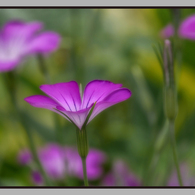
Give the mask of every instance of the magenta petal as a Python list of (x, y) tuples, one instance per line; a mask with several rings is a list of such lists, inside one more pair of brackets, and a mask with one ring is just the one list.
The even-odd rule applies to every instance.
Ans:
[(95, 80), (90, 82), (89, 82), (85, 88), (83, 98), (82, 108), (86, 108), (91, 105), (91, 104), (96, 102), (97, 103), (101, 101), (110, 93), (116, 89), (123, 87), (122, 86), (122, 84), (116, 84), (109, 81), (103, 80)]
[(62, 150), (58, 145), (54, 144), (51, 144), (43, 148), (39, 151), (39, 157), (42, 164), (47, 174), (52, 178), (61, 178), (64, 176), (65, 172), (65, 166), (64, 159), (63, 155)]
[(80, 94), (79, 92), (79, 88), (78, 84), (74, 81), (69, 81), (71, 82), (64, 83), (60, 83), (49, 85), (44, 85), (40, 86), (40, 89), (49, 96), (57, 102), (63, 107), (68, 111), (76, 111), (80, 110), (81, 100)]
[(168, 24), (166, 27), (161, 30), (160, 35), (161, 37), (165, 39), (170, 37), (174, 35), (174, 28), (172, 24)]
[(12, 21), (8, 23), (7, 23), (3, 29), (1, 33), (0, 40), (0, 72), (9, 71), (13, 69), (20, 63), (22, 58), (27, 52), (26, 47), (28, 40), (33, 34), (34, 33), (41, 28), (41, 23), (37, 22), (26, 23), (19, 21)]
[(60, 43), (60, 37), (57, 33), (51, 32), (46, 32), (37, 36), (29, 42), (29, 44), (27, 48), (27, 51), (30, 53), (37, 53), (41, 52), (42, 53), (46, 53), (54, 51), (57, 49)]
[(82, 170), (82, 162), (80, 157), (76, 148), (72, 147), (67, 147), (67, 145), (64, 149), (64, 157), (66, 165), (66, 171), (68, 174), (74, 176), (72, 175), (77, 175), (77, 173), (81, 168)]
[(13, 70), (12, 69), (16, 66), (21, 63), (21, 60), (29, 55), (36, 53), (43, 53), (43, 54), (51, 52), (55, 50), (56, 50), (59, 45), (60, 41), (60, 37), (57, 33), (51, 32), (45, 32), (41, 34), (37, 34), (37, 31), (41, 30), (42, 26), (44, 25), (40, 22), (28, 22), (28, 23), (17, 20), (13, 20), (15, 21), (11, 21), (4, 25), (0, 32), (0, 72)]
[(120, 160), (118, 160), (114, 162), (113, 166), (112, 171), (107, 174), (105, 178), (104, 176), (103, 183), (101, 184), (108, 186), (141, 186), (141, 182), (140, 181), (129, 169), (126, 163)]
[(55, 102), (55, 101), (48, 97), (41, 95), (33, 95), (35, 96), (31, 96), (24, 99), (27, 102), (31, 105), (35, 107), (43, 108), (47, 109), (52, 110), (58, 106), (59, 106), (59, 104)]
[(57, 107), (58, 111), (59, 110), (68, 116), (74, 123), (79, 129), (81, 129), (86, 119), (88, 114), (89, 114), (91, 107), (92, 109), (93, 103), (91, 106), (85, 109), (80, 110), (76, 112), (67, 111), (62, 108), (64, 107), (58, 106)]
[[(101, 176), (103, 172), (103, 168), (102, 165), (106, 160), (106, 155), (102, 152), (98, 150), (94, 149), (90, 149), (86, 160), (87, 168), (87, 175), (89, 180), (93, 180), (97, 179)], [(80, 169), (78, 169), (78, 174), (77, 172), (79, 178), (83, 179), (83, 173), (82, 164), (80, 161)]]
[(131, 96), (131, 91), (129, 89), (125, 88), (120, 88), (122, 89), (118, 89), (109, 94), (108, 96), (103, 99), (103, 101), (96, 104), (92, 114), (88, 122), (89, 123), (94, 117), (107, 108), (118, 103), (123, 101), (127, 99)]
[[(94, 149), (90, 149), (86, 160), (87, 170), (87, 175), (89, 180), (91, 180), (98, 179), (101, 175), (103, 173), (103, 169), (102, 165), (106, 160), (106, 155), (102, 152), (99, 150)], [(68, 147), (64, 148), (64, 156), (66, 160), (67, 166), (67, 171), (68, 171), (70, 175), (74, 175), (79, 178), (82, 179), (83, 179), (83, 173), (82, 162), (80, 157), (78, 153), (76, 148), (71, 147)]]
[(5, 72), (13, 70), (18, 64), (20, 61), (20, 59), (19, 58), (14, 60), (15, 61), (6, 61), (10, 59), (8, 59), (5, 61), (0, 58), (0, 72)]
[(51, 110), (59, 114), (64, 117), (68, 120), (70, 120), (62, 114), (55, 109), (57, 109), (61, 111), (62, 110), (58, 108), (60, 108), (60, 105), (52, 99), (48, 97), (41, 95), (33, 95), (35, 96), (31, 96), (24, 99), (27, 102), (31, 105), (35, 107), (43, 108)]
[(181, 36), (181, 37), (193, 40), (195, 40), (195, 15), (193, 15), (189, 17), (184, 20), (181, 24), (179, 28), (179, 36)]
[(41, 22), (33, 22), (27, 23), (20, 21), (9, 21), (4, 27), (2, 34), (3, 38), (7, 41), (11, 39), (15, 40), (17, 39), (21, 41), (22, 40), (26, 40), (33, 36), (34, 33), (42, 28), (42, 26), (43, 26)]

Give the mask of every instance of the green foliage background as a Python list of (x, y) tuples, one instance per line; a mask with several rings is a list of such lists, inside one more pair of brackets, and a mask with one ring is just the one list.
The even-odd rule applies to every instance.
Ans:
[[(1, 26), (10, 20), (21, 19), (25, 21), (40, 21), (44, 23), (44, 30), (50, 30), (58, 32), (62, 36), (62, 41), (58, 50), (46, 58), (48, 69), (53, 83), (75, 80), (84, 86), (90, 81), (96, 79), (110, 80), (115, 83), (121, 83), (132, 91), (131, 98), (106, 110), (97, 116), (88, 126), (88, 134), (89, 146), (104, 151), (108, 158), (108, 163), (105, 169), (105, 174), (110, 168), (112, 163), (117, 159), (122, 159), (126, 161), (131, 171), (142, 180), (151, 151), (151, 144), (158, 136), (165, 126), (165, 120), (163, 108), (163, 78), (162, 71), (153, 50), (152, 45), (159, 41), (163, 42), (159, 35), (160, 30), (166, 25), (172, 21), (171, 9), (45, 9), (0, 9), (0, 22)], [(30, 124), (34, 139), (38, 148), (48, 143), (55, 142), (65, 145), (76, 145), (76, 133), (73, 125), (60, 116), (57, 116), (62, 128), (55, 130), (54, 113), (47, 110), (31, 107), (23, 99), (28, 96), (42, 93), (38, 87), (46, 82), (39, 69), (36, 56), (30, 56), (15, 71), (18, 76), (17, 85), (17, 97), (19, 105), (25, 112), (25, 119)], [(195, 175), (195, 90), (194, 86), (195, 80), (195, 41), (182, 40), (182, 69), (178, 79), (178, 95), (179, 111), (176, 121), (176, 138), (179, 161), (187, 163), (190, 170)], [(24, 186), (33, 185), (30, 179), (30, 172), (29, 168), (19, 165), (17, 161), (17, 155), (20, 150), (28, 146), (23, 128), (14, 116), (8, 93), (3, 83), (3, 77), (1, 72), (0, 77), (0, 185), (5, 186)], [(174, 164), (169, 142), (165, 142), (163, 148), (159, 153), (158, 160), (152, 174), (146, 177), (152, 177), (151, 185), (161, 186), (166, 185)], [(181, 20), (194, 13), (195, 9), (181, 9)], [(73, 181), (75, 186), (78, 181)]]

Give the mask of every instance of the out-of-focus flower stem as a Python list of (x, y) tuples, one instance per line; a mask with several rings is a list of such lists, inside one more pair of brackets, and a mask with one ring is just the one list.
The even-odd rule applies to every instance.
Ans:
[(84, 184), (85, 186), (89, 186), (88, 181), (87, 175), (86, 162), (86, 158), (82, 158), (83, 174), (84, 180)]
[(163, 57), (164, 67), (165, 80), (164, 85), (165, 91), (164, 89), (165, 96), (164, 101), (165, 115), (167, 119), (169, 122), (169, 128), (170, 134), (171, 144), (173, 155), (174, 162), (176, 167), (177, 171), (178, 180), (180, 184), (181, 187), (182, 185), (182, 180), (180, 170), (179, 168), (177, 155), (176, 151), (175, 134), (174, 136), (175, 130), (175, 121), (178, 111), (177, 91), (176, 83), (175, 81), (173, 53), (172, 50), (171, 43), (169, 40), (165, 40), (164, 55)]
[(173, 120), (169, 120), (169, 128), (171, 143), (173, 155), (174, 160), (177, 173), (178, 179), (180, 186), (183, 186), (182, 179), (180, 171), (179, 166), (177, 155), (176, 149), (175, 136), (174, 134), (175, 130), (175, 121)]
[[(51, 84), (51, 79), (48, 69), (46, 62), (43, 55), (39, 54), (37, 55), (38, 63), (39, 67), (42, 74), (46, 83), (49, 84)], [(63, 142), (62, 137), (61, 127), (58, 115), (55, 114), (57, 113), (53, 113), (55, 128), (56, 130), (57, 128), (57, 139), (60, 144), (64, 143)]]
[(16, 92), (16, 74), (15, 76), (14, 72), (9, 72), (4, 74), (4, 80), (5, 86), (6, 86), (12, 102), (15, 114), (23, 127), (25, 131), (28, 141), (29, 146), (33, 157), (43, 177), (44, 181), (46, 185), (50, 186), (50, 182), (40, 162), (33, 139), (33, 137), (31, 131), (26, 123), (23, 118), (23, 113), (19, 108), (17, 103)]

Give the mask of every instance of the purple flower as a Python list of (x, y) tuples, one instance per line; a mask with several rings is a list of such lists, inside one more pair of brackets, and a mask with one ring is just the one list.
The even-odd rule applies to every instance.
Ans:
[[(182, 177), (183, 185), (186, 186), (194, 186), (195, 184), (195, 176), (191, 174), (189, 169), (187, 165), (187, 164), (184, 163), (180, 165), (181, 177)], [(177, 174), (176, 170), (174, 170), (171, 175), (170, 177), (167, 185), (170, 186), (180, 186), (178, 181)]]
[[(42, 165), (45, 171), (48, 175), (50, 177), (55, 179), (59, 179), (63, 177), (65, 172), (65, 165), (64, 163), (63, 152), (59, 145), (54, 144), (50, 144), (45, 147), (40, 149), (38, 153), (39, 158)], [(32, 156), (29, 150), (24, 150), (19, 153), (19, 163), (25, 165), (32, 163)], [(35, 172), (35, 177), (33, 174), (33, 178), (39, 178), (38, 174), (39, 173)], [(36, 179), (35, 180), (36, 182)]]
[[(106, 160), (106, 155), (102, 152), (96, 149), (90, 149), (86, 160), (87, 170), (87, 176), (89, 180), (93, 180), (97, 179), (102, 175), (103, 171), (102, 165)], [(73, 175), (81, 179), (83, 179), (83, 173), (82, 162), (80, 157), (76, 149), (77, 148), (69, 147), (64, 148), (65, 158), (67, 160), (66, 165), (67, 165), (67, 169), (66, 169), (70, 175)]]
[(75, 124), (79, 129), (81, 129), (86, 120), (91, 108), (93, 107), (94, 103), (96, 103), (93, 112), (90, 117), (87, 123), (88, 123), (98, 114), (107, 108), (113, 105), (123, 101), (127, 99), (131, 96), (131, 91), (126, 88), (122, 88), (122, 84), (115, 84), (109, 81), (101, 80), (96, 80), (89, 82), (85, 88), (84, 92), (83, 97), (81, 97), (78, 84), (74, 81), (64, 83), (60, 83), (49, 85), (47, 84), (40, 86), (40, 89), (50, 97), (40, 95), (36, 95), (25, 98), (25, 102), (26, 101), (33, 106), (48, 109), (53, 111), (61, 115), (71, 122)]
[(32, 174), (32, 179), (33, 183), (35, 183), (37, 185), (42, 185), (43, 183), (43, 179), (41, 175), (38, 171), (33, 171)]
[(51, 144), (45, 147), (40, 149), (39, 152), (39, 156), (41, 163), (42, 163), (45, 170), (48, 175), (52, 178), (63, 178), (64, 176), (65, 170), (65, 166), (63, 156), (63, 152), (60, 146), (59, 146), (55, 144)]
[(20, 151), (20, 152), (18, 156), (18, 162), (23, 165), (26, 165), (30, 163), (32, 159), (30, 152), (27, 150), (24, 150)]
[[(39, 149), (38, 154), (41, 163), (46, 173), (50, 178), (55, 179), (62, 179), (68, 175), (82, 179), (83, 177), (82, 161), (75, 147), (62, 147), (56, 144), (49, 144), (44, 147)], [(89, 180), (93, 180), (97, 179), (102, 175), (103, 171), (102, 165), (106, 160), (106, 155), (102, 152), (100, 150), (94, 149), (90, 149), (86, 160), (87, 164), (87, 175)], [(23, 165), (27, 165), (31, 166), (33, 161), (32, 162), (32, 157), (30, 151), (28, 150), (23, 150), (18, 154), (19, 163)], [(35, 184), (40, 185), (41, 185), (43, 181), (42, 176), (38, 171), (33, 168), (32, 175), (32, 179)]]
[[(193, 40), (195, 40), (195, 15), (192, 15), (190, 16), (181, 22), (180, 26), (179, 27), (178, 32), (177, 32), (179, 37), (188, 39)], [(167, 25), (165, 28), (163, 28), (160, 33), (160, 34), (162, 38), (168, 38), (174, 35), (175, 31), (174, 33), (174, 28), (172, 24)]]
[(174, 28), (172, 24), (168, 24), (166, 27), (161, 30), (160, 35), (161, 37), (165, 39), (170, 37), (174, 35)]
[(0, 72), (9, 71), (13, 69), (22, 62), (23, 58), (26, 56), (39, 53), (44, 54), (46, 54), (56, 50), (60, 42), (60, 37), (57, 33), (48, 31), (40, 33), (36, 33), (42, 29), (43, 25), (41, 22), (31, 22), (27, 23), (20, 21), (11, 21), (4, 25), (0, 32)]
[(121, 161), (122, 160), (117, 160), (114, 164), (112, 168), (112, 171), (107, 174), (104, 178), (102, 184), (102, 185), (107, 186), (140, 186), (141, 184), (141, 183), (137, 177), (128, 169), (128, 167), (125, 162)]

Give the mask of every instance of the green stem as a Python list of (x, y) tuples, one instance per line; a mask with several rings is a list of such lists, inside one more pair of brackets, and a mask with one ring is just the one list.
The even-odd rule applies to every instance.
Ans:
[(178, 158), (177, 159), (176, 145), (174, 131), (175, 133), (175, 125), (174, 120), (169, 120), (169, 126), (170, 134), (171, 144), (173, 155), (175, 165), (177, 173), (177, 175), (180, 186), (184, 186), (183, 185), (182, 179), (179, 167)]
[(83, 172), (84, 181), (84, 185), (86, 186), (90, 185), (88, 184), (87, 173), (86, 164), (86, 160), (88, 153), (88, 144), (87, 135), (86, 126), (84, 126), (81, 130), (77, 128), (76, 130), (77, 138), (77, 146), (78, 152), (82, 160)]
[[(24, 121), (24, 119), (22, 115), (23, 114), (19, 108), (17, 104), (16, 91), (16, 80), (15, 76), (13, 72), (8, 72), (10, 73), (5, 73), (4, 77), (4, 81), (8, 91), (14, 110), (15, 114), (23, 127), (27, 136), (28, 142), (30, 149), (30, 150), (35, 161), (38, 166), (41, 173), (46, 184), (47, 185), (49, 185), (50, 184), (49, 179), (48, 179), (44, 170), (39, 160), (36, 149), (35, 145), (33, 140), (31, 131), (26, 123), (26, 121)], [(12, 84), (13, 83), (15, 84)]]
[(88, 182), (87, 173), (86, 162), (86, 158), (82, 158), (83, 174), (84, 180), (84, 184), (85, 186), (89, 186)]

